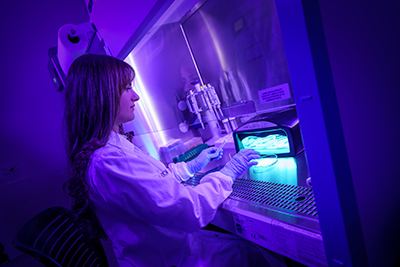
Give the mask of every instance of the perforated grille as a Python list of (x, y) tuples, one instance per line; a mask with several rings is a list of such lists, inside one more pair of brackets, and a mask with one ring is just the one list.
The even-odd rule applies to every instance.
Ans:
[[(290, 212), (307, 216), (317, 217), (318, 216), (312, 188), (276, 183), (246, 179), (237, 179), (233, 185), (233, 191), (229, 198), (233, 199), (237, 199), (272, 207)], [(197, 175), (185, 182), (185, 184), (193, 187), (199, 184), (200, 180), (204, 175)]]
[(237, 179), (233, 185), (233, 191), (229, 198), (236, 198), (258, 203), (269, 206), (309, 216), (317, 217), (317, 213), (315, 201), (312, 189), (307, 187), (297, 186), (261, 181), (246, 179)]

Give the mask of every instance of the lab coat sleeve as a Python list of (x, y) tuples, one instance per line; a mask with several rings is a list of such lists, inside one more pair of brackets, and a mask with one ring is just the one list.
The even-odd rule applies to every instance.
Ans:
[(170, 163), (168, 166), (169, 169), (175, 178), (180, 182), (186, 181), (187, 180), (193, 176), (193, 174), (189, 172), (187, 165), (188, 164), (184, 162), (181, 162), (177, 163)]
[(89, 170), (89, 179), (93, 192), (99, 196), (106, 203), (125, 210), (129, 215), (152, 224), (168, 228), (191, 232), (205, 226), (212, 221), (219, 206), (232, 192), (232, 179), (219, 172), (212, 173), (204, 177), (199, 185), (195, 187), (185, 186), (178, 181), (170, 172), (163, 171), (149, 161), (149, 159), (137, 154), (128, 151), (116, 150), (107, 151), (104, 147), (102, 153), (98, 153), (92, 160)]

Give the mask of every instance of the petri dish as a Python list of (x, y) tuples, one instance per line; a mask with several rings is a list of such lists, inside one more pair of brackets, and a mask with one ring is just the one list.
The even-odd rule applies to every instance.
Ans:
[(253, 171), (253, 172), (257, 173), (264, 172), (268, 170), (272, 167), (275, 166), (278, 161), (278, 159), (277, 155), (266, 155), (259, 159), (254, 160), (258, 162), (258, 164), (252, 167)]

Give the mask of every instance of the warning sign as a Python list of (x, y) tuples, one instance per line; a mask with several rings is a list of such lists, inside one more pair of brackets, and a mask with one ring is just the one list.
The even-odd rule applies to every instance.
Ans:
[(258, 92), (261, 105), (262, 104), (263, 104), (272, 102), (291, 98), (291, 96), (288, 83), (287, 83), (280, 85), (261, 90)]

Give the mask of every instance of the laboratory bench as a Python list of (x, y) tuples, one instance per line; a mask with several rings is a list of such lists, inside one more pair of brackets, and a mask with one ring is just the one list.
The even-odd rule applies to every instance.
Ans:
[[(323, 241), (319, 225), (317, 209), (307, 167), (305, 153), (301, 153), (294, 157), (280, 157), (270, 164), (253, 166), (241, 177), (235, 180), (232, 194), (222, 204), (217, 212), (212, 224), (236, 235), (244, 238), (264, 248), (278, 253), (308, 266), (327, 266)], [(213, 168), (203, 173), (196, 173), (194, 177), (185, 182), (186, 186), (194, 186), (198, 185), (202, 177), (211, 172), (218, 171), (224, 166), (221, 164)], [(233, 152), (229, 147), (224, 152), (224, 156), (232, 157)]]

